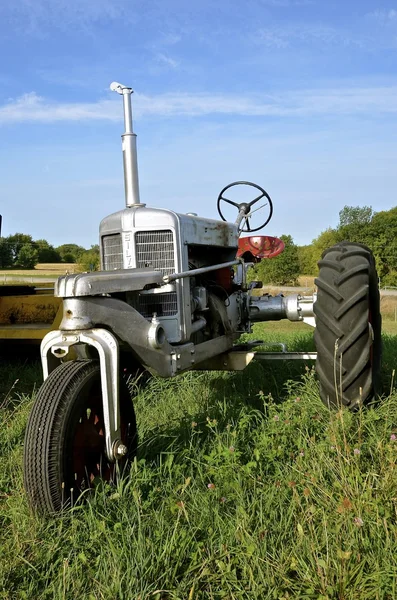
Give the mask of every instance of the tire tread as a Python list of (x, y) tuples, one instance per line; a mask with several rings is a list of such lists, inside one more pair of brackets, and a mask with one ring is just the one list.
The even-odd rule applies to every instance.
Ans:
[[(381, 323), (379, 293), (374, 259), (370, 249), (363, 245), (350, 242), (341, 242), (325, 251), (318, 263), (320, 271), (315, 283), (318, 289), (318, 296), (313, 308), (316, 318), (315, 342), (317, 349), (317, 373), (319, 378), (321, 396), (326, 405), (337, 406), (343, 405), (353, 409), (361, 402), (366, 403), (376, 394), (377, 383), (379, 379), (381, 346), (380, 333)], [(371, 351), (372, 341), (369, 323), (369, 314), (370, 310), (375, 337), (372, 351), (377, 353), (375, 360), (371, 361)]]
[[(78, 392), (87, 381), (99, 372), (99, 361), (88, 359), (82, 359), (63, 363), (51, 372), (40, 388), (28, 420), (25, 436), (24, 455), (24, 484), (32, 508), (43, 514), (52, 514), (61, 510), (64, 505), (64, 499), (69, 496), (69, 490), (64, 491), (60, 480), (64, 453), (64, 434), (67, 422), (78, 401)], [(128, 406), (129, 420), (136, 427), (135, 418), (132, 403)], [(136, 450), (136, 428), (134, 432), (134, 446), (131, 451), (134, 455)], [(124, 392), (130, 396), (123, 383)], [(120, 392), (120, 403), (123, 398)]]

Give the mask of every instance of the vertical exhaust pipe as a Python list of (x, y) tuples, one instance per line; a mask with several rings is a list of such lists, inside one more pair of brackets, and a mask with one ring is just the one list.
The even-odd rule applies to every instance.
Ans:
[(133, 131), (132, 120), (131, 94), (134, 93), (132, 89), (114, 81), (110, 86), (110, 89), (123, 96), (124, 114), (125, 131), (122, 135), (123, 165), (124, 169), (125, 198), (126, 206), (129, 207), (143, 204), (140, 201), (138, 174), (137, 157), (136, 135)]

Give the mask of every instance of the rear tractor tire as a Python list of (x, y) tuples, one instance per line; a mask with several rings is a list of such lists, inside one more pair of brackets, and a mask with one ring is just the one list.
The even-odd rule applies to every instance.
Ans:
[(122, 473), (128, 461), (135, 457), (137, 445), (136, 421), (130, 393), (124, 380), (120, 377), (120, 389), (119, 394), (122, 442), (128, 447), (128, 454), (116, 463), (110, 463), (105, 454), (105, 431), (103, 413), (99, 360), (78, 360), (61, 364), (50, 374), (41, 387), (30, 415), (25, 436), (24, 459), (24, 484), (32, 508), (42, 514), (52, 514), (73, 506), (87, 489), (94, 487), (98, 480), (114, 481), (118, 473)]
[(373, 400), (379, 393), (381, 358), (381, 322), (379, 289), (374, 257), (368, 247), (358, 243), (342, 242), (325, 251), (319, 263), (319, 276), (315, 281), (318, 291), (317, 299), (313, 306), (317, 324), (314, 335), (317, 352), (316, 369), (320, 385), (321, 398), (326, 405), (332, 408), (348, 407), (353, 410)]

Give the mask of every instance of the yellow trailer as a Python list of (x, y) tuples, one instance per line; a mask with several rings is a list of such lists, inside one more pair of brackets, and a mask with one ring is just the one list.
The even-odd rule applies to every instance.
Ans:
[(32, 286), (6, 286), (0, 286), (0, 342), (21, 341), (33, 343), (40, 343), (45, 334), (54, 329), (58, 329), (62, 316), (62, 299), (54, 297), (52, 288), (39, 288)]
[[(43, 338), (50, 330), (58, 328), (62, 315), (62, 300), (53, 296), (54, 287), (36, 287), (32, 285), (5, 285), (0, 285), (0, 345), (4, 345), (3, 342), (20, 341), (25, 342), (40, 343)], [(0, 215), (0, 238), (1, 240), (2, 215)]]

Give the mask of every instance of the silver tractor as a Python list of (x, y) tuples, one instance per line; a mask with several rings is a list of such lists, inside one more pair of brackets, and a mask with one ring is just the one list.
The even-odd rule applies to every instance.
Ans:
[[(73, 504), (100, 477), (109, 481), (135, 456), (137, 448), (136, 422), (130, 391), (120, 371), (147, 373), (168, 378), (190, 370), (242, 370), (253, 360), (316, 359), (321, 397), (331, 407), (346, 406), (353, 409), (375, 397), (379, 381), (381, 346), (381, 328), (377, 279), (373, 257), (368, 247), (347, 242), (336, 245), (325, 252), (319, 264), (317, 295), (253, 296), (252, 290), (261, 285), (257, 282), (247, 283), (247, 270), (255, 261), (269, 259), (283, 250), (282, 241), (268, 236), (251, 235), (269, 223), (273, 211), (272, 202), (264, 188), (248, 182), (235, 182), (224, 188), (218, 198), (218, 211), (222, 220), (207, 219), (192, 213), (180, 214), (168, 209), (147, 206), (140, 201), (137, 166), (136, 137), (132, 127), (131, 88), (113, 82), (111, 88), (123, 97), (125, 128), (122, 138), (126, 208), (104, 218), (100, 225), (101, 271), (59, 277), (54, 294), (63, 299), (63, 317), (59, 330), (48, 333), (40, 345), (44, 379), (28, 421), (24, 453), (24, 475), (25, 487), (32, 507), (42, 513), (53, 513)], [(242, 333), (251, 332), (252, 322), (281, 320), (306, 322), (315, 327), (316, 353), (278, 352), (255, 352), (261, 341), (243, 344), (237, 342)], [(236, 210), (234, 222), (227, 222), (224, 216), (227, 208)], [(234, 200), (236, 188), (245, 194), (243, 203)], [(263, 223), (255, 227), (252, 221), (263, 211)], [(247, 201), (247, 189), (254, 196)]]

